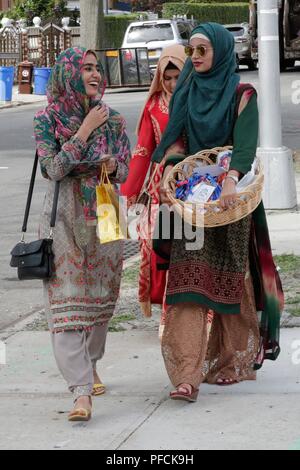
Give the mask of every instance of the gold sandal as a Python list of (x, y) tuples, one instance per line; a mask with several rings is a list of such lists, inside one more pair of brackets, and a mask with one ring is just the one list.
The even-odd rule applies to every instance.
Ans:
[(100, 396), (106, 393), (106, 388), (104, 384), (100, 383), (96, 384), (94, 384), (93, 389), (92, 396)]
[[(72, 411), (68, 416), (68, 421), (71, 422), (87, 422), (91, 420), (92, 416), (92, 411), (84, 408), (79, 408), (77, 409)], [(90, 402), (92, 406), (92, 402), (90, 398)]]

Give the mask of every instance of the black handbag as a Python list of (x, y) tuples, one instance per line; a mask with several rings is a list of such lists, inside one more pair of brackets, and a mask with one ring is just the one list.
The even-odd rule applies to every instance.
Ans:
[(20, 242), (15, 246), (11, 252), (12, 257), (11, 259), (10, 266), (18, 269), (18, 276), (19, 280), (47, 280), (51, 278), (53, 273), (53, 263), (54, 259), (53, 248), (53, 229), (55, 226), (57, 209), (60, 183), (56, 181), (54, 198), (51, 217), (49, 238), (42, 239), (28, 243), (25, 242), (25, 237), (31, 205), (38, 163), (38, 154), (36, 154), (31, 179), (28, 195), (25, 213), (22, 230), (22, 237)]

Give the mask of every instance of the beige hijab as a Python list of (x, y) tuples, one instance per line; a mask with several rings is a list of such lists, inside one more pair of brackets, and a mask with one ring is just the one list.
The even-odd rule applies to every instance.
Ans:
[(158, 63), (155, 75), (152, 82), (146, 102), (139, 119), (136, 131), (138, 135), (140, 128), (145, 108), (147, 104), (151, 98), (155, 93), (163, 91), (165, 95), (166, 102), (169, 102), (171, 98), (171, 94), (167, 90), (164, 85), (164, 74), (169, 63), (172, 62), (181, 72), (185, 64), (186, 58), (185, 50), (184, 46), (178, 44), (176, 45), (168, 46), (163, 50)]

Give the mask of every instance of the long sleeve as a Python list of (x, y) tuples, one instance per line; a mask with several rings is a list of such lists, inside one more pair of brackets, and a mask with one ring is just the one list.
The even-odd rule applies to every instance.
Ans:
[(256, 154), (258, 140), (259, 120), (256, 93), (250, 99), (248, 103), (237, 119), (234, 129), (233, 140), (233, 151), (230, 168), (238, 171), (242, 174), (246, 174), (250, 170)]
[(60, 148), (55, 138), (55, 131), (53, 123), (45, 116), (43, 115), (36, 118), (34, 122), (36, 141), (38, 155), (43, 177), (56, 181), (60, 181), (75, 169), (80, 164), (86, 150), (87, 146), (82, 143), (79, 139), (74, 136)]
[(150, 114), (149, 110), (149, 106), (146, 106), (143, 116), (137, 144), (134, 154), (129, 167), (129, 175), (126, 183), (122, 185), (121, 190), (122, 195), (127, 197), (129, 199), (136, 197), (140, 194), (151, 162), (151, 158), (156, 146), (155, 136)]
[(120, 184), (124, 183), (127, 179), (129, 171), (129, 166), (131, 158), (131, 153), (130, 142), (126, 132), (126, 126), (125, 121), (122, 121), (119, 136), (114, 145), (112, 151), (113, 155), (117, 161), (117, 168), (116, 173), (110, 176), (110, 181), (113, 183)]

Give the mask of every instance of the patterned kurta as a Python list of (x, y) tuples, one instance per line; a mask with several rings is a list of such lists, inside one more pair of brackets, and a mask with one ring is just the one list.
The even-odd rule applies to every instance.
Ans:
[[(122, 183), (126, 181), (130, 156), (130, 145), (126, 132), (124, 119), (115, 111), (107, 107), (102, 101), (105, 86), (103, 70), (100, 61), (98, 65), (101, 78), (97, 95), (93, 97), (87, 96), (82, 74), (82, 69), (86, 56), (89, 52), (85, 49), (76, 47), (65, 50), (58, 58), (52, 70), (47, 89), (48, 107), (36, 115), (34, 122), (34, 130), (42, 175), (49, 180), (40, 226), (40, 237), (48, 237), (55, 185), (55, 181), (60, 181), (57, 218), (53, 239), (54, 261), (54, 276), (44, 284), (46, 306), (50, 328), (54, 332), (81, 330), (88, 330), (107, 321), (113, 314), (119, 292), (122, 268), (123, 248), (122, 242), (101, 245), (97, 235), (97, 212), (96, 189), (99, 179), (102, 156), (108, 154), (113, 156), (117, 163), (116, 172), (110, 176), (111, 183)], [(93, 130), (86, 143), (79, 139), (76, 135), (90, 111), (95, 106), (106, 106), (108, 113), (108, 121)]]
[[(86, 330), (109, 320), (113, 314), (119, 293), (123, 259), (123, 242), (117, 242), (101, 245), (96, 233), (97, 228), (95, 215), (96, 207), (95, 189), (98, 182), (99, 165), (90, 170), (90, 176), (81, 178), (77, 168), (84, 166), (85, 148), (77, 138), (73, 137), (58, 150), (54, 135), (44, 115), (36, 119), (36, 126), (40, 131), (37, 135), (37, 146), (43, 175), (49, 178), (40, 227), (40, 237), (49, 236), (49, 229), (55, 184), (55, 180), (61, 180), (56, 226), (55, 226), (53, 247), (55, 258), (54, 277), (44, 283), (47, 314), (50, 327), (53, 332), (82, 329)], [(112, 152), (118, 163), (117, 173), (110, 180), (114, 183), (121, 183), (126, 180), (130, 155), (130, 146), (125, 130), (124, 121), (120, 120), (121, 125), (111, 130), (108, 125), (104, 127), (102, 154)], [(114, 144), (108, 146), (110, 132), (117, 132)], [(89, 212), (86, 205), (87, 194), (90, 196)]]

